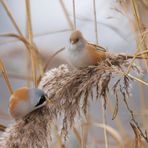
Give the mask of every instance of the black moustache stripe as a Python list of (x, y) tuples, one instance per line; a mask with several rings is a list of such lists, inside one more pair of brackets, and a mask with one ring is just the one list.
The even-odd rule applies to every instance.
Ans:
[(46, 100), (46, 97), (44, 95), (42, 96), (41, 97), (41, 98), (37, 104), (36, 103), (35, 107), (42, 105)]

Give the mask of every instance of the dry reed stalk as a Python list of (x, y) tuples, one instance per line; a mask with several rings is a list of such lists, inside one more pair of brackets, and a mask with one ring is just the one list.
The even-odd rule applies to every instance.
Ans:
[(19, 34), (19, 35), (23, 36), (23, 35), (18, 25), (17, 24), (15, 19), (11, 11), (6, 2), (7, 1), (1, 0), (0, 1), (4, 8), (6, 12), (9, 17), (15, 28)]
[[(122, 132), (123, 137), (128, 138), (128, 136), (126, 130), (125, 130), (120, 117), (119, 116), (115, 116), (117, 117), (114, 119), (114, 121), (116, 125), (116, 126), (120, 132), (121, 134)], [(108, 99), (108, 106), (109, 110), (112, 114), (113, 116), (114, 109), (112, 103), (110, 99)]]
[(7, 76), (8, 74), (9, 78), (17, 79), (26, 80), (33, 81), (32, 77), (30, 76), (21, 75), (13, 73), (9, 73), (8, 71)]
[(94, 29), (96, 41), (96, 44), (98, 44), (98, 32), (97, 21), (96, 8), (96, 0), (93, 0), (93, 9), (94, 13), (93, 11), (94, 24)]
[(81, 145), (82, 142), (80, 134), (78, 130), (73, 126), (73, 132), (75, 135), (80, 145)]
[[(107, 100), (105, 99), (106, 100), (101, 100), (102, 106), (102, 121), (104, 125), (107, 125), (106, 110), (104, 106), (106, 103), (105, 101)], [(109, 147), (108, 140), (108, 136), (106, 128), (103, 128), (104, 132), (105, 146), (105, 148), (108, 148)]]
[(10, 94), (13, 94), (13, 90), (11, 84), (9, 80), (9, 77), (8, 76), (5, 68), (2, 60), (0, 58), (0, 69), (4, 78), (8, 88), (10, 92)]
[(46, 63), (43, 69), (45, 73), (47, 69), (54, 57), (61, 52), (65, 50), (65, 47), (64, 47), (62, 48), (61, 48), (55, 52), (52, 56), (48, 58)]
[[(53, 60), (56, 55), (65, 50), (65, 47), (62, 48), (58, 50), (51, 56), (47, 59), (47, 62), (46, 62), (44, 67), (43, 68), (44, 73), (45, 73), (52, 60)], [(40, 83), (42, 76), (40, 76), (37, 81), (37, 85)]]
[(6, 2), (6, 1), (1, 0), (1, 2), (4, 8), (12, 23), (20, 36), (23, 38), (23, 34), (20, 29), (16, 22), (16, 21), (11, 11)]
[[(27, 23), (29, 38), (29, 44), (32, 44), (32, 46), (24, 45), (28, 47), (26, 48), (31, 48), (33, 49), (28, 51), (30, 51), (31, 59), (32, 63), (35, 63), (33, 59), (36, 58), (36, 62), (39, 64), (36, 64), (40, 67), (38, 67), (40, 71), (40, 74), (43, 75), (43, 72), (41, 62), (39, 56), (40, 58), (40, 53), (39, 55), (38, 51), (33, 52), (35, 51), (32, 50), (37, 50), (37, 48), (33, 43), (31, 37), (32, 39), (32, 33), (31, 24), (31, 20), (30, 9), (29, 0), (27, 3), (27, 0), (26, 1), (26, 10), (28, 23)], [(24, 40), (25, 40), (25, 38), (22, 33), (17, 24), (13, 16), (13, 15), (8, 6), (3, 0), (0, 1), (1, 2), (4, 8), (13, 24), (20, 36), (18, 39), (20, 39), (20, 38)], [(36, 73), (34, 67), (35, 67), (35, 64), (33, 64), (34, 66), (32, 66), (33, 71), (34, 75), (34, 79), (35, 79), (35, 75)], [(24, 43), (26, 43), (25, 41)]]
[[(120, 3), (124, 4), (123, 3), (129, 6), (129, 8), (125, 7), (127, 8), (127, 11), (126, 16), (127, 16), (130, 11), (131, 9), (132, 14), (133, 19), (134, 17), (134, 21), (131, 21), (131, 25), (133, 30), (136, 37), (137, 47), (135, 55), (136, 55), (138, 51), (140, 51), (143, 47), (143, 53), (148, 53), (147, 44), (147, 30), (148, 26), (147, 25), (147, 21), (146, 17), (148, 13), (147, 13), (148, 11), (144, 11), (147, 10), (147, 3), (145, 3), (145, 0), (141, 0), (133, 1), (135, 0), (130, 0), (130, 3), (126, 2), (128, 1), (124, 2), (123, 1)], [(140, 84), (139, 85), (140, 93), (141, 111), (142, 113), (145, 109), (146, 110), (145, 104), (144, 103), (146, 99), (146, 97), (143, 93), (144, 89), (143, 91), (145, 84), (144, 86)], [(142, 117), (142, 119), (144, 127), (148, 126), (147, 125), (146, 122), (147, 124), (146, 118)], [(148, 61), (146, 58), (145, 62), (145, 66), (148, 73)], [(128, 69), (129, 72), (130, 67), (132, 64), (134, 60), (134, 57)], [(148, 54), (146, 54), (142, 56), (144, 57), (148, 57)], [(147, 84), (146, 86), (148, 86)], [(122, 10), (122, 7), (121, 8)], [(142, 19), (143, 18), (145, 19)], [(130, 20), (129, 21), (130, 23)]]
[[(124, 148), (124, 143), (122, 139), (121, 134), (115, 130), (115, 129), (108, 125), (106, 125), (99, 123), (86, 122), (85, 124), (84, 122), (82, 126), (87, 127), (92, 127), (93, 126), (98, 128), (102, 128), (102, 129), (106, 128), (106, 130), (111, 137), (118, 143), (116, 144), (117, 146), (118, 147)], [(105, 141), (102, 142), (105, 143)]]
[[(148, 50), (147, 47), (146, 41), (145, 37), (143, 37), (143, 32), (145, 32), (145, 31), (141, 18), (139, 11), (139, 10), (138, 6), (139, 8), (138, 1), (136, 2), (133, 0), (131, 0), (132, 10), (133, 8), (133, 14), (134, 14), (137, 25), (138, 30), (140, 34), (140, 37), (138, 37), (140, 41), (142, 38), (144, 38), (143, 43), (141, 47), (144, 49), (142, 50)], [(148, 72), (148, 62), (146, 59), (145, 62), (147, 70)], [(148, 54), (147, 55), (148, 57)]]
[[(93, 0), (93, 8), (94, 22), (94, 31), (96, 39), (96, 43), (98, 46), (98, 31), (97, 22), (96, 7), (96, 0)], [(104, 99), (101, 100), (102, 106), (102, 120), (103, 124), (107, 124), (106, 116), (106, 112), (105, 109), (104, 104), (106, 104), (105, 100), (106, 102), (106, 99), (102, 100)], [(108, 148), (108, 138), (106, 129), (104, 127), (103, 131), (104, 129), (104, 134), (105, 144), (105, 148)]]
[[(33, 44), (33, 38), (32, 27), (31, 20), (30, 5), (30, 0), (25, 0), (26, 6), (26, 11), (27, 25), (27, 32), (28, 40), (30, 44)], [(36, 74), (37, 70), (36, 72), (37, 64), (36, 65), (37, 61), (35, 53), (34, 55), (35, 51), (34, 53), (34, 48), (33, 48), (29, 50), (30, 52), (29, 51), (31, 62), (32, 70), (31, 74), (32, 72), (32, 75), (34, 83), (34, 87), (37, 87), (37, 72)]]
[[(26, 32), (28, 40), (30, 43), (31, 44), (33, 43), (33, 39), (32, 26), (31, 21), (30, 6), (30, 1), (25, 0), (26, 16)], [(34, 52), (31, 51), (34, 49), (30, 50), (32, 49), (29, 50), (27, 50), (31, 52), (27, 52), (27, 55), (25, 56), (29, 57), (27, 59), (27, 65), (26, 63), (28, 73), (30, 73), (30, 69), (32, 71), (31, 74), (32, 72), (33, 83), (32, 83), (35, 87), (36, 85), (36, 65), (34, 64), (35, 56)], [(31, 81), (27, 80), (27, 86), (30, 86), (31, 82), (30, 84)], [(30, 65), (31, 62), (31, 67)]]
[(27, 27), (29, 40), (31, 44), (32, 44), (34, 48), (33, 49), (34, 53), (33, 51), (31, 55), (32, 59), (31, 57), (34, 66), (34, 70), (33, 71), (35, 72), (34, 76), (35, 78), (34, 77), (35, 83), (36, 88), (37, 86), (37, 78), (35, 76), (36, 75), (36, 69), (40, 69), (39, 70), (41, 77), (44, 73), (42, 63), (40, 56), (40, 55), (39, 51), (37, 47), (33, 41), (33, 35), (32, 26), (31, 19), (30, 4), (30, 0), (26, 0), (26, 4), (27, 20)]
[[(138, 81), (139, 81), (145, 85), (147, 85), (147, 83), (145, 83), (145, 82), (138, 79), (137, 78), (130, 75), (126, 75), (125, 71), (124, 74), (121, 69), (120, 68), (119, 66), (120, 71), (121, 70), (120, 73), (117, 73), (119, 72), (113, 70), (113, 72), (111, 69), (111, 72), (120, 74), (124, 77), (126, 78), (128, 77), (133, 78), (130, 80), (134, 79)], [(88, 95), (89, 93), (89, 89), (92, 87), (86, 88), (88, 87), (84, 86), (81, 91), (83, 94), (82, 90), (86, 91), (85, 92), (84, 95), (85, 93), (86, 97), (84, 100), (86, 101), (88, 96), (90, 95)], [(63, 119), (63, 128), (67, 129), (65, 128), (69, 126), (66, 125), (66, 119), (68, 122), (72, 122), (68, 120), (71, 118), (67, 119), (66, 117), (64, 121)], [(86, 103), (82, 105), (84, 105), (82, 109), (83, 109), (84, 112), (87, 112), (86, 104), (88, 104), (88, 102), (84, 102)], [(100, 96), (103, 95), (103, 97), (104, 97), (104, 93), (106, 96), (105, 92), (106, 93), (103, 89), (102, 92), (100, 95)], [(133, 65), (134, 64), (130, 65), (131, 69), (135, 66)], [(124, 97), (125, 92), (121, 91), (121, 92), (123, 95)], [(57, 98), (59, 94), (58, 95), (59, 91), (55, 96), (56, 96), (55, 98)], [(91, 85), (90, 81), (89, 83), (88, 81), (87, 85)], [(53, 99), (54, 104), (57, 100), (55, 99), (55, 100)], [(109, 77), (106, 78), (110, 79), (110, 76), (108, 75)], [(64, 85), (71, 83), (69, 82), (67, 83)], [(62, 96), (66, 95), (62, 93)], [(71, 101), (71, 99), (69, 103), (73, 103)], [(60, 93), (64, 90), (63, 88)], [(116, 115), (118, 113), (115, 113), (115, 117)], [(102, 85), (105, 85), (103, 82)], [(68, 91), (69, 96), (70, 98), (70, 95)], [(76, 23), (75, 21), (75, 25), (76, 27)], [(81, 93), (79, 97), (82, 95)], [(104, 98), (104, 102), (106, 99)], [(65, 113), (66, 115), (66, 112), (64, 109)], [(117, 96), (116, 92), (115, 95)], [(75, 18), (74, 20), (77, 18), (73, 17)], [(96, 68), (94, 67), (93, 67), (94, 69)], [(59, 79), (58, 77), (57, 81)], [(72, 79), (68, 80), (70, 81)], [(79, 102), (80, 101), (76, 102), (79, 103)], [(55, 107), (57, 107), (56, 104)], [(61, 106), (60, 110), (62, 108)], [(84, 72), (85, 74), (85, 69)], [(30, 118), (29, 121), (30, 123)], [(82, 70), (81, 72), (83, 72)], [(77, 76), (76, 78), (78, 78)], [(72, 80), (74, 80), (73, 78)], [(109, 83), (108, 81), (107, 83)], [(126, 81), (125, 83), (127, 83)], [(77, 85), (79, 85), (78, 83)], [(74, 97), (73, 95), (72, 97)], [(30, 44), (29, 45), (30, 47)], [(105, 71), (106, 73), (106, 70)], [(66, 75), (67, 77), (67, 74)], [(100, 81), (100, 78), (99, 79)]]
[(102, 129), (106, 128), (106, 131), (117, 141), (118, 145), (122, 148), (124, 148), (124, 143), (121, 136), (120, 135), (115, 129), (110, 126), (98, 123), (93, 123), (93, 125), (99, 128), (104, 128)]
[[(141, 39), (137, 45), (136, 53), (134, 55), (128, 68), (127, 73), (129, 73), (132, 65), (133, 64), (135, 60), (138, 55), (139, 52), (141, 48), (141, 46), (146, 36), (146, 34), (145, 34), (142, 39)], [(144, 54), (141, 54), (142, 57)], [(147, 52), (146, 51), (146, 53), (147, 53)]]
[(88, 136), (89, 124), (86, 124), (86, 122), (82, 122), (81, 126), (81, 130), (83, 132), (81, 132), (82, 134), (81, 138), (82, 136), (81, 140), (82, 138), (81, 143), (81, 147), (83, 148), (87, 148), (88, 146), (87, 141), (88, 143)]
[(4, 8), (12, 23), (20, 36), (23, 38), (23, 34), (20, 29), (16, 22), (16, 21), (11, 11), (6, 2), (6, 1), (1, 0), (0, 2), (1, 2)]
[(73, 30), (76, 30), (77, 26), (76, 21), (76, 17), (75, 4), (75, 0), (72, 0), (73, 8), (73, 18), (74, 26)]
[[(48, 35), (60, 33), (72, 31), (72, 29), (64, 29), (55, 31), (50, 31), (39, 33), (34, 33), (34, 38), (39, 38), (39, 37)], [(0, 45), (4, 45), (10, 43), (16, 42), (19, 40), (15, 39), (13, 40), (2, 41), (1, 40)]]
[(33, 44), (33, 36), (32, 27), (31, 18), (30, 5), (30, 0), (25, 0), (26, 6), (26, 10), (27, 24), (27, 36), (30, 43)]
[[(8, 15), (14, 26), (19, 34), (21, 38), (24, 38), (22, 33), (19, 28), (13, 16), (13, 15), (10, 10), (7, 4), (5, 4), (7, 3), (3, 1), (3, 0), (0, 1), (1, 2), (4, 8)], [(28, 19), (29, 21), (28, 20), (29, 24), (27, 26), (32, 26), (30, 24), (31, 23), (30, 14), (28, 13), (29, 11), (29, 9), (27, 9), (27, 16), (30, 18)], [(41, 68), (40, 64), (39, 63), (39, 68), (41, 72), (41, 76), (43, 74)], [(31, 34), (31, 28), (30, 27), (28, 28), (29, 30), (29, 34)], [(33, 74), (34, 72), (34, 66), (32, 67), (33, 69)], [(31, 55), (31, 59), (33, 58)], [(31, 60), (33, 62), (34, 64), (33, 60)], [(35, 49), (37, 48), (32, 48)], [(34, 76), (35, 78), (35, 73)], [(29, 8), (28, 6), (27, 8)]]
[[(37, 67), (40, 69), (42, 69), (41, 60), (40, 62), (41, 57), (40, 53), (38, 51), (37, 46), (36, 48), (35, 44), (31, 44), (28, 40), (28, 38), (27, 40), (24, 36), (20, 36), (14, 33), (6, 33), (4, 34), (0, 34), (1, 37), (10, 37), (18, 39), (18, 40), (23, 42), (26, 47), (26, 49), (27, 49), (29, 53), (33, 53), (33, 57), (35, 58), (37, 63), (38, 63), (39, 66)], [(41, 77), (43, 73), (43, 70), (40, 70), (41, 75), (40, 73)]]
[[(145, 97), (144, 92), (144, 86), (140, 84), (139, 85), (139, 89), (140, 103), (140, 111), (142, 114), (147, 110)], [(146, 116), (142, 116), (142, 118), (143, 128), (148, 129), (148, 125), (147, 122), (148, 120), (144, 117)]]
[(54, 128), (57, 142), (58, 147), (60, 148), (64, 148), (65, 147), (63, 143), (62, 145), (62, 139), (61, 134), (60, 136), (58, 132), (58, 128), (55, 124)]
[(68, 14), (68, 12), (63, 1), (64, 0), (59, 0), (60, 3), (62, 8), (67, 21), (71, 30), (74, 30), (74, 26)]
[(131, 126), (134, 132), (135, 136), (135, 148), (142, 148), (142, 143), (140, 133), (136, 126), (134, 124), (130, 123)]
[[(146, 34), (144, 34), (146, 30), (147, 27), (146, 27), (142, 21), (139, 8), (139, 4), (142, 2), (138, 0), (137, 1), (131, 0), (129, 1), (118, 1), (119, 7), (118, 11), (123, 11), (123, 12), (128, 19), (134, 34), (135, 34), (137, 45), (136, 52), (140, 51), (141, 50), (147, 51), (145, 50), (147, 50), (147, 46), (146, 41), (147, 43), (146, 37), (145, 39)], [(148, 71), (148, 62), (146, 58), (145, 63), (147, 69)], [(146, 57), (148, 56), (148, 54), (146, 55), (143, 56)], [(132, 61), (131, 65), (133, 63)]]

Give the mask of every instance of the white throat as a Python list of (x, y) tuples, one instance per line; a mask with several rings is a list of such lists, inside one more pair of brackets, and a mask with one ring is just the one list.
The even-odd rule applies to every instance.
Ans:
[(69, 62), (76, 67), (86, 67), (88, 64), (89, 58), (89, 54), (88, 54), (86, 49), (85, 48), (85, 44), (83, 44), (79, 42), (75, 44), (70, 44), (69, 48), (67, 50), (67, 57)]

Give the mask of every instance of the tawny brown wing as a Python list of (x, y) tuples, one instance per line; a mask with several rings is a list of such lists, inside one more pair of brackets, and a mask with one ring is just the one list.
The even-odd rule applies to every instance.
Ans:
[(87, 44), (86, 47), (87, 50), (90, 50), (87, 52), (89, 52), (91, 59), (92, 57), (93, 64), (96, 64), (101, 61), (105, 59), (106, 57), (106, 52), (99, 50), (97, 51), (95, 47), (89, 44)]
[(95, 47), (97, 49), (95, 50), (106, 52), (108, 51), (103, 47), (94, 43), (90, 42), (88, 42), (88, 44)]

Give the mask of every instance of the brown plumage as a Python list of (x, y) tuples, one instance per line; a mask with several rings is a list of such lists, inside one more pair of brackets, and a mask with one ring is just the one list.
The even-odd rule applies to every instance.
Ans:
[(86, 67), (91, 65), (95, 65), (99, 62), (100, 62), (105, 59), (108, 54), (104, 48), (99, 46), (95, 46), (94, 44), (90, 43), (88, 43), (86, 39), (85, 39), (80, 31), (76, 31), (72, 33), (70, 37), (70, 46), (67, 51), (69, 59), (72, 65), (78, 68)]
[(46, 95), (42, 90), (35, 88), (31, 88), (24, 87), (20, 88), (15, 91), (14, 92), (10, 97), (9, 104), (9, 111), (12, 117), (17, 120), (18, 119), (19, 119), (25, 116), (29, 113), (38, 108), (42, 106), (46, 103)]
[[(89, 43), (83, 36), (81, 32), (77, 30), (72, 33), (70, 37), (70, 45), (67, 51), (68, 58), (70, 62), (74, 67), (79, 68), (87, 67), (91, 65), (96, 65), (103, 61), (104, 60), (108, 57), (118, 56), (122, 56), (122, 58), (126, 59), (130, 59), (134, 57), (131, 55), (121, 54), (117, 54), (117, 55), (106, 51), (106, 49), (98, 45), (92, 44), (94, 43)], [(138, 59), (147, 59), (146, 57), (142, 57), (142, 54), (140, 53), (135, 57)]]
[(22, 87), (20, 92), (20, 89), (16, 90), (10, 97), (9, 104), (9, 109), (13, 115), (13, 111), (15, 107), (19, 102), (20, 100), (25, 101), (27, 101), (28, 97), (28, 88), (27, 87), (23, 87), (23, 89)]

